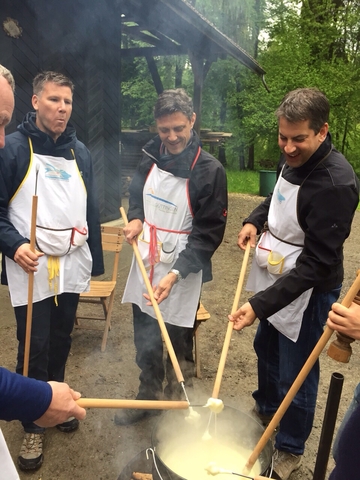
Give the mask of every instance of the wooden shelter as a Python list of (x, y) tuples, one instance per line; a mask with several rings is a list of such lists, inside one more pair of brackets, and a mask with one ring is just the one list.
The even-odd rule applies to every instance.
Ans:
[[(203, 17), (186, 0), (60, 0), (1, 0), (0, 11), (0, 63), (10, 69), (14, 75), (16, 83), (16, 110), (8, 132), (14, 131), (25, 115), (31, 108), (32, 80), (39, 71), (52, 69), (63, 72), (71, 78), (75, 84), (73, 112), (71, 122), (76, 128), (78, 138), (86, 144), (92, 154), (98, 187), (102, 222), (118, 218), (121, 201), (121, 159), (119, 144), (121, 126), (120, 113), (121, 59), (138, 56), (145, 56), (157, 93), (162, 91), (161, 80), (156, 68), (155, 58), (161, 55), (189, 55), (194, 74), (194, 104), (198, 119), (196, 127), (199, 131), (201, 119), (201, 95), (203, 82), (213, 61), (220, 57), (232, 56), (263, 79), (264, 71), (256, 61)], [(125, 48), (122, 39), (127, 36), (141, 40), (143, 47)]]

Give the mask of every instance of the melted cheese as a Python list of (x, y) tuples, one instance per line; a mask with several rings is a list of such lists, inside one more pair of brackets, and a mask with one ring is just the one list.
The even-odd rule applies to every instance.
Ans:
[[(163, 463), (173, 472), (187, 480), (210, 480), (212, 474), (206, 470), (213, 461), (219, 469), (229, 470), (236, 473), (242, 473), (245, 467), (247, 461), (253, 450), (244, 448), (233, 443), (225, 443), (212, 437), (208, 442), (194, 441), (175, 439), (168, 441), (160, 456)], [(258, 460), (247, 475), (255, 476), (261, 473), (261, 467)], [(229, 473), (220, 473), (216, 475), (217, 480), (229, 480)]]
[(222, 412), (222, 411), (224, 408), (224, 404), (222, 400), (216, 398), (210, 397), (207, 401), (207, 402), (204, 406), (204, 407), (208, 407), (212, 412), (217, 414)]

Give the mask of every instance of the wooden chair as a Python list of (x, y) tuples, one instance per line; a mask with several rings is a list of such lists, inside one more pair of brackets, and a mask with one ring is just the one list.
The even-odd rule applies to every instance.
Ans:
[(79, 307), (81, 303), (98, 304), (102, 306), (103, 312), (103, 316), (86, 316), (78, 314), (79, 308), (76, 315), (75, 324), (75, 328), (80, 328), (92, 330), (102, 330), (104, 328), (90, 325), (83, 325), (79, 320), (99, 320), (105, 322), (105, 326), (101, 346), (101, 351), (105, 352), (108, 334), (111, 327), (111, 317), (114, 301), (116, 284), (120, 253), (124, 238), (122, 227), (114, 227), (102, 225), (101, 230), (103, 252), (113, 252), (113, 267), (111, 280), (103, 280), (95, 281), (91, 280), (90, 285), (90, 291), (80, 294), (79, 303)]
[(202, 323), (210, 318), (210, 314), (201, 303), (198, 309), (194, 329), (194, 345), (195, 355), (196, 377), (201, 379), (201, 366), (200, 362), (199, 339), (199, 327)]

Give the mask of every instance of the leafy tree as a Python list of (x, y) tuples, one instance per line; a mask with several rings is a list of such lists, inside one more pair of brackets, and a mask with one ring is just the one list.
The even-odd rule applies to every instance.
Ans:
[(257, 157), (270, 157), (276, 160), (278, 156), (278, 150), (276, 146), (276, 126), (273, 113), (285, 93), (292, 89), (300, 87), (318, 87), (328, 96), (331, 106), (330, 130), (336, 147), (344, 153), (355, 168), (359, 169), (358, 125), (360, 118), (359, 63), (359, 36), (360, 13), (356, 7), (356, 2), (351, 0), (344, 4), (319, 0), (305, 1), (300, 4), (292, 0), (285, 2), (281, 0), (273, 0), (269, 7), (268, 16), (267, 41), (260, 46), (259, 61), (267, 72), (267, 81), (270, 88), (270, 94), (266, 95), (254, 77), (246, 73), (246, 88), (239, 94), (234, 93), (230, 100), (235, 109), (240, 103), (245, 115), (239, 119), (239, 127), (245, 131), (246, 141), (250, 142), (255, 138)]

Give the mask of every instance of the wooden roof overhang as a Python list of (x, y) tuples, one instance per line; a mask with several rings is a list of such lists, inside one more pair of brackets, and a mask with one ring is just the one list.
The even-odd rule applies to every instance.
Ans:
[(132, 58), (141, 56), (146, 58), (148, 65), (157, 93), (161, 93), (163, 89), (159, 74), (158, 74), (154, 57), (170, 55), (188, 55), (192, 66), (194, 77), (194, 109), (197, 115), (195, 128), (199, 133), (201, 122), (202, 89), (204, 81), (212, 63), (219, 58), (225, 58), (228, 54), (260, 77), (266, 89), (268, 90), (264, 79), (265, 71), (248, 53), (219, 30), (203, 16), (189, 3), (185, 0), (127, 0), (120, 3), (121, 21), (122, 34), (141, 42), (141, 46), (128, 46), (123, 42), (121, 53), (121, 58)]
[(204, 59), (213, 61), (227, 55), (231, 56), (261, 77), (265, 74), (264, 69), (244, 50), (219, 30), (197, 11), (191, 4), (184, 0), (159, 0), (153, 1), (129, 0), (121, 4), (123, 33), (148, 44), (142, 47), (122, 48), (122, 57), (177, 55), (192, 53), (202, 56)]

